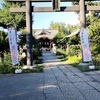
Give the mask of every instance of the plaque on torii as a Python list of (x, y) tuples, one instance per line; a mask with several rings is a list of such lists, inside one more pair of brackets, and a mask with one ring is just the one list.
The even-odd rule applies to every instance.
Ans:
[[(85, 18), (86, 20), (85, 15), (86, 11), (90, 11), (94, 10), (92, 11), (96, 10), (100, 10), (100, 6), (87, 6), (85, 5), (85, 1), (99, 1), (97, 0), (7, 0), (10, 2), (18, 1), (21, 2), (26, 2), (26, 6), (19, 8), (10, 8), (10, 12), (26, 12), (26, 28), (27, 36), (26, 34), (27, 48), (27, 66), (31, 66), (33, 61), (32, 52), (32, 12), (64, 12), (79, 11), (80, 13), (80, 27), (85, 28), (86, 26)], [(31, 6), (31, 2), (52, 2), (52, 7), (37, 7)], [(75, 6), (62, 7), (60, 6), (60, 2), (70, 2), (73, 1), (78, 1), (79, 3), (79, 5)]]

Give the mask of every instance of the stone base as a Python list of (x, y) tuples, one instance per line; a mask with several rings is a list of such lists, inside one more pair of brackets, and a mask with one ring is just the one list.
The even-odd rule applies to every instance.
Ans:
[(85, 63), (83, 62), (78, 64), (81, 66), (88, 66), (92, 64), (88, 62), (89, 63)]
[(24, 67), (23, 65), (23, 69), (31, 69), (36, 68), (36, 65), (30, 66), (25, 65)]
[(22, 69), (16, 69), (15, 72), (15, 74), (19, 74), (22, 73)]
[(95, 67), (94, 65), (90, 65), (92, 66), (88, 66), (90, 67), (88, 68), (92, 70), (96, 68)]

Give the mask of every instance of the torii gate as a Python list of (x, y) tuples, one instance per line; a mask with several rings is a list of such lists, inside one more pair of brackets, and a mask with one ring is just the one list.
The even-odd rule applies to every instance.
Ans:
[[(12, 8), (11, 7), (10, 12), (26, 12), (26, 24), (27, 38), (26, 36), (27, 42), (27, 66), (31, 66), (32, 64), (33, 59), (32, 54), (32, 37), (31, 39), (32, 35), (32, 13), (30, 12), (57, 12), (55, 11), (60, 12), (66, 12), (71, 11), (69, 12), (74, 11), (80, 11), (80, 26), (81, 28), (85, 28), (86, 27), (86, 23), (85, 19), (86, 21), (85, 11), (98, 10), (100, 10), (100, 6), (87, 6), (85, 5), (85, 1), (97, 1), (99, 0), (7, 0), (10, 2), (19, 1), (19, 2), (23, 1), (21, 2), (26, 2), (26, 6), (19, 8)], [(37, 7), (31, 6), (31, 2), (52, 2), (52, 7)], [(77, 1), (79, 2), (79, 5), (75, 6), (61, 7), (60, 6), (60, 1), (62, 2), (66, 2)]]

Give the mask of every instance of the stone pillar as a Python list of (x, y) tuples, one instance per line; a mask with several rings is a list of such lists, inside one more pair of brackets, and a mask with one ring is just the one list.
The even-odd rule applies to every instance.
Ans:
[(32, 66), (33, 59), (32, 48), (32, 17), (31, 6), (31, 2), (32, 1), (28, 0), (26, 2), (26, 28), (27, 36), (26, 34), (27, 48), (27, 66)]
[(86, 21), (85, 8), (85, 0), (80, 0), (79, 4), (80, 6), (80, 27), (82, 28), (86, 28)]

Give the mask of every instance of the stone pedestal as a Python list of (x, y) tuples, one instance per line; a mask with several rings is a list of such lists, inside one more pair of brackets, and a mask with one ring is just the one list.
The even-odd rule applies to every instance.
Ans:
[(85, 63), (83, 62), (78, 64), (81, 66), (85, 66), (84, 67), (91, 65), (91, 63)]

